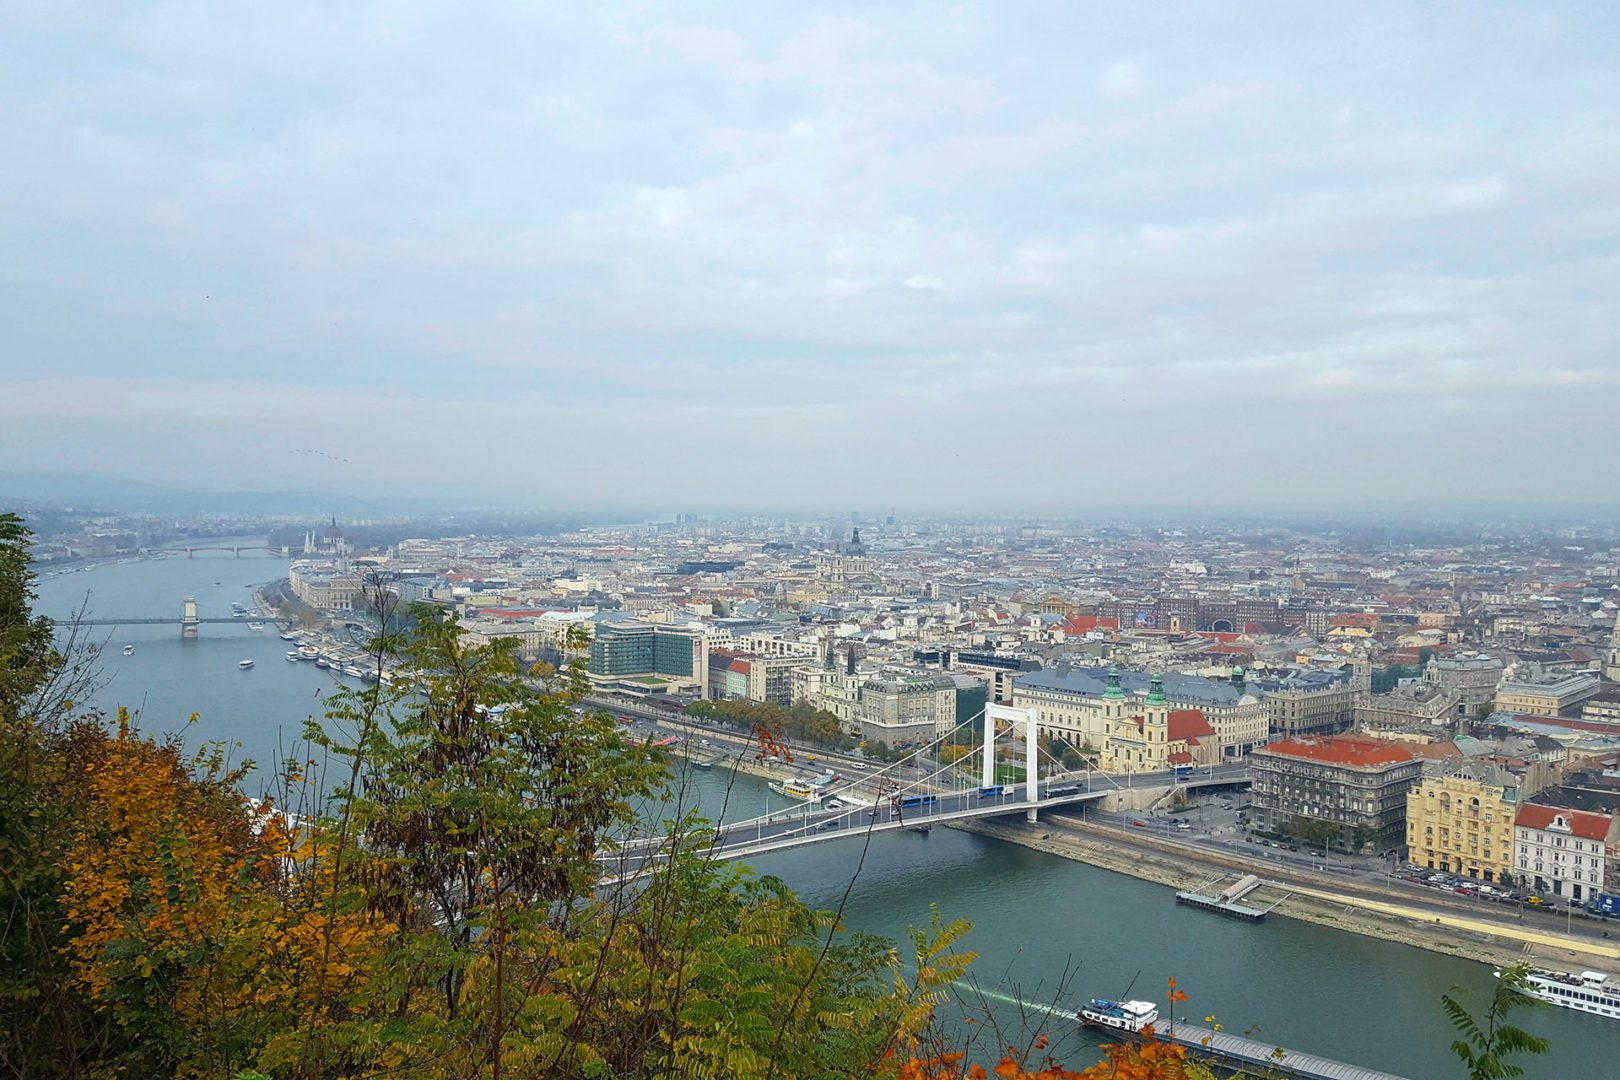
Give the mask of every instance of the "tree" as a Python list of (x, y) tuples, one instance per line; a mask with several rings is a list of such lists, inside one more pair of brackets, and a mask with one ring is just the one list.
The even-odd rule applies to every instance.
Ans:
[(17, 514), (0, 512), (0, 713), (16, 716), (21, 714), (24, 702), (44, 684), (59, 665), (61, 658), (54, 648), (52, 624), (48, 618), (31, 615), (34, 579), (28, 548), (31, 533)]
[(1468, 993), (1463, 987), (1453, 986), (1451, 993), (1442, 996), (1442, 1006), (1448, 1017), (1463, 1037), (1453, 1042), (1451, 1048), (1468, 1069), (1470, 1080), (1503, 1080), (1524, 1075), (1522, 1068), (1505, 1060), (1511, 1054), (1544, 1054), (1551, 1048), (1548, 1040), (1528, 1033), (1506, 1022), (1514, 1008), (1540, 1004), (1523, 993), (1529, 973), (1528, 964), (1519, 964), (1503, 969), (1499, 974), (1497, 985), (1483, 1017), (1476, 1019), (1459, 999)]

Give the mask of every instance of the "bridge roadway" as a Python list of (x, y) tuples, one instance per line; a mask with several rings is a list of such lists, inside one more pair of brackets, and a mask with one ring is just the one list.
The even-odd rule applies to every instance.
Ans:
[[(85, 626), (171, 625), (178, 625), (183, 621), (181, 617), (170, 616), (158, 618), (122, 618), (110, 617), (87, 619), (80, 621), (78, 625)], [(189, 621), (199, 624), (236, 624), (246, 627), (248, 622), (285, 622), (286, 620), (269, 615), (251, 615), (240, 617), (200, 617)]]
[[(1003, 785), (1000, 794), (981, 795), (980, 789), (929, 791), (908, 786), (874, 801), (869, 777), (828, 791), (829, 800), (847, 794), (867, 801), (867, 805), (831, 809), (808, 803), (771, 815), (723, 826), (717, 832), (709, 853), (718, 860), (744, 858), (826, 842), (845, 840), (874, 833), (1086, 803), (1125, 787), (1107, 774), (1042, 780), (1039, 803), (1027, 802), (1023, 785)], [(630, 841), (619, 850), (601, 857), (604, 869), (620, 878), (637, 877), (664, 848), (666, 837)], [(1246, 783), (1250, 776), (1244, 764), (1211, 767), (1196, 777), (1181, 778), (1180, 786), (1190, 788)], [(1168, 772), (1133, 774), (1133, 786), (1169, 786), (1178, 779)]]

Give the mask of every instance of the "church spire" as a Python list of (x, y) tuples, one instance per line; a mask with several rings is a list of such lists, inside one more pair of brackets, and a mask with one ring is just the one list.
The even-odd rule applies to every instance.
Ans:
[(1120, 678), (1117, 666), (1110, 665), (1107, 684), (1103, 697), (1109, 699), (1116, 699), (1123, 698), (1123, 691), (1120, 684)]
[(1150, 679), (1150, 689), (1147, 698), (1147, 705), (1166, 705), (1166, 699), (1163, 691), (1162, 676), (1156, 672)]

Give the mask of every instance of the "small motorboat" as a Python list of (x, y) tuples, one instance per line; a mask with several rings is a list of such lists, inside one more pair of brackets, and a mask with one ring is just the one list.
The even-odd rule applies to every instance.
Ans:
[(126, 644), (123, 648), (123, 655), (128, 656), (133, 655), (135, 651), (133, 644)]
[(251, 659), (244, 659), (239, 661), (239, 669), (244, 670), (250, 669), (254, 666), (255, 661)]

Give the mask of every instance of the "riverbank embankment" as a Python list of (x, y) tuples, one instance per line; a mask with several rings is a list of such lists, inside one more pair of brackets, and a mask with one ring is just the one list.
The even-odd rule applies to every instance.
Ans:
[(1529, 953), (1538, 965), (1574, 971), (1592, 967), (1595, 960), (1612, 962), (1620, 956), (1620, 948), (1609, 942), (1590, 941), (1554, 933), (1527, 924), (1509, 925), (1448, 910), (1420, 906), (1408, 898), (1270, 867), (1257, 867), (1254, 862), (1215, 851), (1195, 850), (1156, 838), (1131, 836), (1111, 828), (1055, 818), (1034, 824), (1011, 821), (976, 821), (954, 826), (968, 832), (988, 836), (1178, 889), (1192, 888), (1218, 872), (1259, 873), (1291, 894), (1275, 910), (1275, 914), (1493, 965), (1520, 962)]

